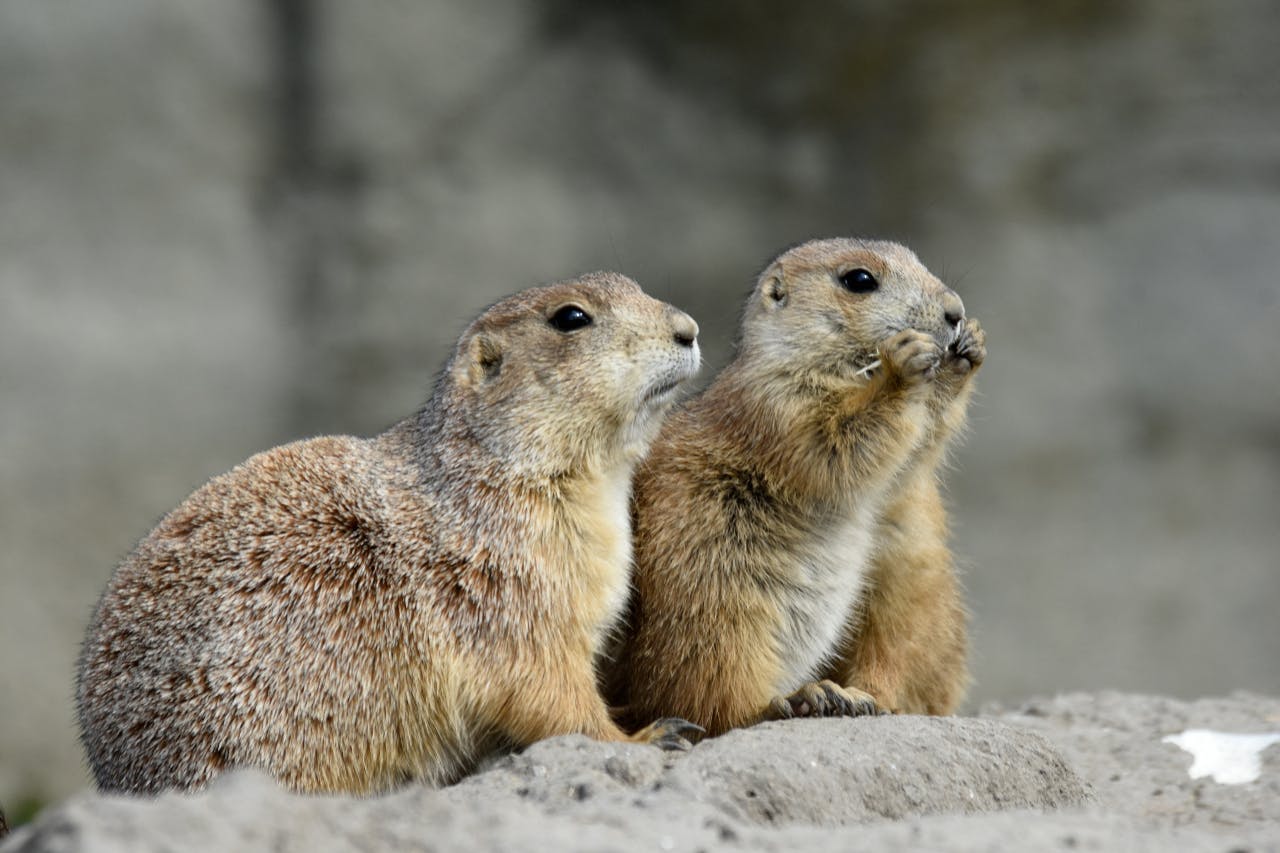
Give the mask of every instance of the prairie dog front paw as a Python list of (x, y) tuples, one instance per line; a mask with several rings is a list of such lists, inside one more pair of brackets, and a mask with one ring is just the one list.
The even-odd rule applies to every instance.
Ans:
[(976, 318), (969, 318), (960, 326), (956, 338), (948, 348), (946, 354), (946, 362), (948, 369), (963, 375), (981, 366), (986, 357), (986, 334)]
[(892, 336), (880, 345), (880, 359), (889, 375), (896, 376), (907, 387), (920, 386), (935, 376), (942, 361), (943, 351), (933, 337), (917, 330), (907, 329)]

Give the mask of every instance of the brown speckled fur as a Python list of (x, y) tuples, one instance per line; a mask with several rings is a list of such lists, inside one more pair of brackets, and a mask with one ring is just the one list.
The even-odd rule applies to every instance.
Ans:
[[(946, 541), (946, 519), (936, 480), (947, 440), (962, 425), (973, 369), (985, 356), (982, 331), (974, 320), (953, 321), (964, 305), (906, 249), (893, 243), (840, 239), (809, 242), (782, 254), (764, 270), (746, 307), (738, 355), (705, 392), (672, 414), (636, 476), (633, 505), (636, 562), (628, 633), (604, 682), (610, 699), (632, 720), (675, 714), (717, 733), (767, 717), (893, 711), (948, 713), (959, 703), (968, 679), (965, 659), (966, 619)], [(855, 293), (841, 286), (839, 276), (862, 267), (879, 282), (875, 292)]]
[[(697, 370), (696, 323), (617, 274), (600, 273), (515, 295), (489, 309), (464, 332), (431, 400), (420, 412), (375, 438), (321, 437), (268, 450), (205, 485), (164, 518), (115, 571), (90, 626), (79, 665), (78, 700), (82, 737), (94, 775), (104, 790), (136, 792), (200, 788), (225, 768), (244, 765), (266, 769), (290, 788), (311, 792), (375, 792), (412, 779), (439, 784), (459, 777), (492, 748), (574, 731), (607, 740), (625, 739), (596, 690), (593, 661), (624, 604), (630, 558), (628, 503), (631, 471), (656, 433), (675, 386)], [(568, 332), (553, 328), (548, 318), (564, 305), (579, 305), (595, 322)], [(660, 725), (634, 737), (655, 741), (667, 734)]]

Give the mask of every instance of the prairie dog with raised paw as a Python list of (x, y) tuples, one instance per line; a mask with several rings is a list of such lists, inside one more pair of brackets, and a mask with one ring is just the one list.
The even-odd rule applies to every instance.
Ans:
[(77, 696), (82, 739), (97, 784), (106, 791), (143, 793), (201, 788), (226, 767), (262, 768), (290, 789), (307, 792), (376, 793), (415, 779), (436, 785), (457, 779), (493, 750), (567, 733), (680, 747), (692, 726), (664, 719), (630, 737), (612, 721), (596, 686), (594, 660), (625, 605), (631, 555), (628, 505), (633, 468), (647, 450), (677, 390), (698, 368), (697, 323), (616, 273), (597, 273), (520, 293), (494, 304), (464, 331), (426, 406), (375, 438), (320, 437), (267, 450), (206, 484), (160, 521), (115, 571), (92, 619), (80, 659)]
[(635, 565), (628, 631), (604, 683), (611, 700), (633, 719), (671, 713), (701, 725), (713, 734), (768, 718), (896, 711), (950, 713), (966, 687), (966, 620), (946, 539), (946, 515), (938, 493), (938, 469), (947, 441), (962, 426), (973, 374), (985, 357), (984, 334), (956, 294), (931, 274), (907, 248), (890, 242), (832, 239), (808, 242), (784, 252), (765, 268), (746, 304), (737, 356), (704, 392), (671, 414), (636, 477), (633, 500)]

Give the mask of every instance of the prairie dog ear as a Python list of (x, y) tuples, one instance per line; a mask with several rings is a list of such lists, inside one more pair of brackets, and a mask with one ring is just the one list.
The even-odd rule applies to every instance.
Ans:
[(497, 337), (485, 332), (480, 332), (471, 337), (464, 346), (464, 350), (454, 370), (455, 382), (468, 387), (478, 387), (498, 376), (501, 370), (504, 355), (501, 342)]
[(787, 304), (789, 296), (789, 288), (781, 266), (775, 262), (768, 267), (761, 275), (759, 281), (759, 296), (761, 304), (767, 309), (774, 309), (783, 307)]

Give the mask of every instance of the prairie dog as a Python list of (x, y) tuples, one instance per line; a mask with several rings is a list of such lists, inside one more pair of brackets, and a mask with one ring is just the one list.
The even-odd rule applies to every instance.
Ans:
[(763, 271), (746, 305), (737, 356), (704, 392), (670, 415), (637, 475), (633, 501), (635, 564), (629, 630), (605, 683), (612, 700), (635, 720), (657, 713), (682, 716), (714, 734), (771, 717), (866, 713), (878, 710), (951, 712), (966, 686), (966, 622), (946, 541), (945, 514), (938, 494), (937, 469), (946, 441), (962, 424), (971, 374), (985, 356), (983, 333), (958, 298), (900, 244), (834, 238), (806, 243), (781, 254)]
[(374, 438), (320, 437), (267, 450), (206, 484), (168, 514), (118, 567), (98, 605), (80, 658), (77, 699), (83, 743), (97, 784), (105, 790), (143, 793), (202, 787), (226, 767), (257, 766), (297, 791), (370, 793), (413, 780), (439, 784), (459, 778), (489, 751), (565, 733), (681, 746), (684, 721), (660, 721), (631, 738), (612, 722), (596, 686), (593, 660), (624, 606), (631, 554), (628, 508), (632, 470), (653, 439), (677, 388), (698, 369), (697, 325), (689, 316), (644, 294), (633, 281), (616, 273), (598, 273), (520, 293), (491, 306), (463, 334), (423, 409)]

